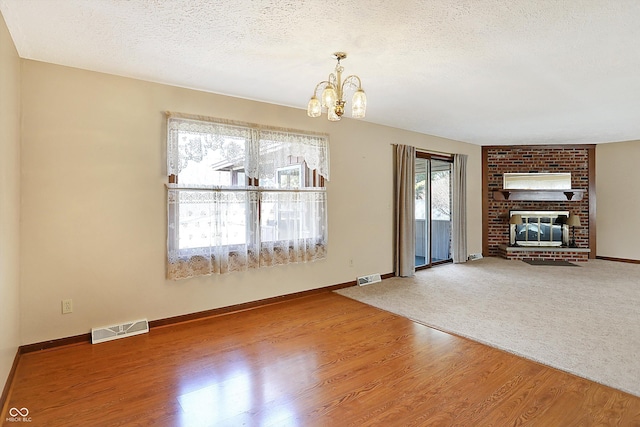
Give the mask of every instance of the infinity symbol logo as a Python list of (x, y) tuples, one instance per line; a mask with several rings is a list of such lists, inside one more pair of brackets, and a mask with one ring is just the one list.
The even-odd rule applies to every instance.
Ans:
[(28, 416), (29, 412), (29, 410), (28, 409), (24, 407), (20, 409), (18, 409), (14, 407), (12, 407), (9, 411), (9, 415), (12, 417), (20, 416), (24, 417)]

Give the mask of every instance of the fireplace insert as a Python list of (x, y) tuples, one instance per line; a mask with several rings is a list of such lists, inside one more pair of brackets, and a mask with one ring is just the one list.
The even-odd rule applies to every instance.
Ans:
[(513, 246), (567, 246), (569, 239), (569, 230), (566, 222), (569, 215), (569, 211), (545, 210), (511, 210), (510, 217), (514, 215), (520, 215), (523, 223), (510, 225), (510, 244)]

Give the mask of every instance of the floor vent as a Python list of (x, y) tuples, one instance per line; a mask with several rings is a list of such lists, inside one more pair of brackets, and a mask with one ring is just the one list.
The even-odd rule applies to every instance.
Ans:
[(143, 319), (121, 324), (96, 328), (92, 328), (91, 332), (92, 344), (100, 343), (117, 339), (149, 332), (148, 320)]
[(374, 283), (381, 282), (381, 278), (380, 274), (374, 274), (370, 275), (364, 276), (357, 278), (357, 282), (358, 286), (362, 286)]

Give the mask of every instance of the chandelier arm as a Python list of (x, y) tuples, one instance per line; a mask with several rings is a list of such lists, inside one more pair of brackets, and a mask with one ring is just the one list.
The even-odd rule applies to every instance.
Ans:
[(313, 94), (314, 98), (317, 95), (318, 91), (324, 83), (325, 87), (332, 84), (328, 81), (322, 81), (318, 83), (315, 88)]
[(347, 77), (346, 77), (343, 82), (342, 85), (342, 91), (344, 91), (344, 89), (349, 82), (350, 85), (351, 81), (352, 80), (357, 80), (357, 87), (358, 89), (362, 89), (361, 79), (356, 75), (351, 75)]
[(314, 90), (313, 95), (316, 96), (321, 86), (323, 85), (325, 86), (323, 87), (332, 86), (337, 90), (338, 89), (336, 83), (336, 77), (334, 74), (330, 74), (328, 78), (328, 80), (322, 81), (317, 84)]

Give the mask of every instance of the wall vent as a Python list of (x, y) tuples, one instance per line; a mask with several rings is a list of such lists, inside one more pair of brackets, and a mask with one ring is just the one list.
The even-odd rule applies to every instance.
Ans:
[(381, 275), (379, 274), (373, 274), (369, 275), (360, 277), (357, 278), (357, 282), (358, 286), (362, 286), (374, 283), (381, 282)]
[(483, 257), (484, 256), (480, 253), (473, 253), (468, 256), (468, 260), (472, 261), (475, 260), (482, 259)]
[(115, 325), (96, 328), (92, 328), (91, 332), (92, 344), (100, 343), (117, 339), (149, 332), (148, 322), (145, 318), (141, 320), (138, 320)]

